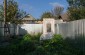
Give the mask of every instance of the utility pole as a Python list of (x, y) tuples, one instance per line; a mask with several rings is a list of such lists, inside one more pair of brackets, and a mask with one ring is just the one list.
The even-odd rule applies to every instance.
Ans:
[(4, 25), (6, 23), (7, 13), (7, 0), (4, 0)]
[(4, 36), (7, 40), (8, 38), (9, 40), (10, 34), (9, 26), (6, 20), (7, 18), (7, 0), (4, 0)]

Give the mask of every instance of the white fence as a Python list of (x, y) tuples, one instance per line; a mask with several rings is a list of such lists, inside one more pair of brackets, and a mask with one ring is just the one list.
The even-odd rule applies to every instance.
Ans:
[[(10, 26), (10, 34), (13, 35), (23, 35), (28, 33), (31, 34), (36, 34), (44, 32), (43, 31), (42, 27), (43, 29), (43, 24), (24, 24), (20, 25), (22, 24), (18, 25), (10, 24), (9, 28)], [(2, 21), (0, 24), (0, 36), (4, 36), (4, 27)]]
[(85, 19), (81, 19), (83, 20), (78, 20), (65, 23), (57, 24), (56, 27), (56, 34), (60, 34), (64, 37), (73, 37), (77, 35), (79, 36), (80, 35), (84, 36), (85, 34)]
[[(78, 20), (65, 23), (56, 24), (55, 27), (55, 32), (56, 34), (60, 34), (64, 37), (71, 37), (69, 36), (74, 37), (76, 35), (80, 36), (78, 35), (80, 35), (84, 36), (85, 34), (85, 19), (81, 19), (83, 20)], [(10, 31), (11, 35), (15, 35), (16, 33), (19, 35), (23, 35), (27, 33), (32, 34), (42, 33), (44, 28), (43, 29), (43, 24), (24, 24), (16, 26), (17, 25), (11, 24), (10, 27)], [(0, 36), (3, 36), (4, 32), (3, 24), (4, 23), (0, 22)], [(18, 31), (19, 32), (17, 32), (17, 31)]]
[(4, 32), (3, 33), (4, 27), (3, 29), (3, 24), (4, 23), (0, 22), (0, 36), (3, 36)]
[[(13, 24), (11, 24), (9, 25), (10, 29), (9, 27), (10, 31), (10, 34), (13, 35), (17, 34), (16, 33), (17, 28), (16, 30), (16, 28), (17, 26)], [(0, 36), (4, 36), (4, 26), (3, 22), (0, 22)]]

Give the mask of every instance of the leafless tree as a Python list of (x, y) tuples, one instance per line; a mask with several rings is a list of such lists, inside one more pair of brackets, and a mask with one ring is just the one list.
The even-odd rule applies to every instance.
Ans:
[(57, 17), (61, 16), (62, 13), (64, 9), (63, 6), (57, 5), (56, 5), (52, 11), (52, 14), (56, 17), (54, 18), (59, 18)]

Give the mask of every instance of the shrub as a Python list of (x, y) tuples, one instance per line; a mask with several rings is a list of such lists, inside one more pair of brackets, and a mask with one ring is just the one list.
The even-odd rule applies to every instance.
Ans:
[(69, 38), (65, 39), (63, 39), (61, 35), (54, 35), (54, 37), (52, 39), (40, 41), (39, 39), (41, 34), (33, 35), (26, 34), (23, 38), (18, 39), (18, 37), (16, 40), (16, 38), (9, 42), (10, 44), (6, 46), (0, 46), (0, 55), (85, 55), (84, 51), (85, 53), (85, 46), (84, 48), (85, 44), (85, 38), (81, 38), (81, 35), (80, 37), (76, 36), (77, 37), (79, 38), (73, 39)]
[(54, 35), (54, 36), (51, 40), (52, 43), (62, 43), (63, 39), (61, 35)]
[(43, 40), (41, 43), (41, 45), (45, 48), (46, 52), (47, 52), (52, 55), (54, 54), (58, 54), (58, 52), (62, 51), (63, 45), (63, 37), (62, 39), (61, 35), (53, 35), (55, 36), (51, 39), (47, 40)]
[(44, 47), (40, 46), (37, 46), (35, 51), (34, 52), (35, 55), (46, 55), (46, 53)]
[(39, 33), (37, 34), (32, 36), (32, 40), (36, 43), (39, 43), (40, 41), (40, 39), (41, 33)]
[(30, 34), (26, 34), (23, 38), (24, 41), (31, 41), (32, 40), (32, 36)]
[(30, 52), (33, 52), (36, 48), (34, 42), (32, 40), (31, 35), (28, 34), (23, 37), (24, 38), (18, 39), (12, 39), (10, 43), (9, 41), (10, 44), (6, 46), (0, 46), (0, 55), (25, 55)]

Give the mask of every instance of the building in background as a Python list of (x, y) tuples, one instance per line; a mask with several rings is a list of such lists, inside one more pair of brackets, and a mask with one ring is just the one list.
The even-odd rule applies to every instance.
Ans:
[(29, 14), (22, 19), (23, 24), (34, 24), (35, 22), (34, 23), (35, 19), (31, 14), (30, 16)]

